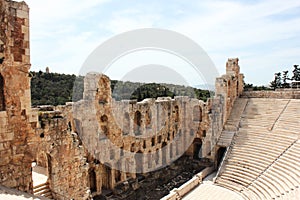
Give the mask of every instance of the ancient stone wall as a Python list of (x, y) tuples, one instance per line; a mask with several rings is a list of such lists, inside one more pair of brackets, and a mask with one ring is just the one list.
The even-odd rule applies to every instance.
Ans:
[[(70, 103), (66, 106), (48, 107), (40, 107), (39, 112), (39, 122), (37, 126), (35, 135), (30, 142), (34, 144), (32, 154), (38, 164), (47, 168), (49, 181), (53, 194), (57, 199), (82, 198), (100, 194), (105, 190), (112, 190), (117, 185), (127, 180), (135, 180), (137, 173), (144, 173), (159, 167), (164, 167), (184, 154), (196, 159), (208, 159), (214, 162), (216, 151), (215, 145), (224, 125), (224, 110), (230, 112), (231, 106), (242, 90), (238, 81), (242, 82), (237, 60), (230, 59), (227, 64), (228, 74), (217, 79), (217, 83), (227, 83), (218, 85), (215, 97), (211, 98), (206, 102), (186, 97), (176, 97), (172, 99), (168, 97), (161, 97), (157, 99), (146, 99), (141, 102), (131, 100), (115, 101), (111, 96), (110, 80), (107, 76), (99, 74), (89, 74), (85, 77), (84, 88), (84, 99), (74, 104)], [(81, 187), (76, 187), (79, 183)]]
[[(93, 152), (94, 157), (104, 165), (105, 170), (99, 183), (100, 187), (112, 189), (118, 182), (122, 182), (129, 178), (135, 178), (136, 173), (144, 173), (164, 166), (180, 157), (191, 144), (195, 136), (201, 140), (209, 125), (204, 102), (196, 99), (190, 99), (186, 97), (176, 97), (173, 99), (167, 97), (155, 99), (146, 99), (141, 102), (131, 101), (114, 101), (111, 96), (110, 80), (106, 76), (98, 74), (88, 74), (85, 79), (84, 99), (75, 105), (74, 118), (76, 126), (75, 129), (82, 138), (85, 145), (89, 152)], [(189, 152), (193, 153), (193, 149)], [(109, 170), (108, 174), (104, 175)]]
[(300, 89), (277, 89), (274, 91), (245, 91), (242, 93), (242, 97), (245, 98), (269, 98), (286, 99), (300, 99)]
[(243, 92), (244, 83), (243, 81), (244, 75), (240, 73), (240, 67), (238, 63), (239, 59), (237, 58), (232, 58), (227, 60), (226, 67), (226, 74), (220, 77), (216, 78), (215, 89), (215, 97), (211, 99), (211, 105), (210, 109), (211, 111), (209, 115), (210, 119), (210, 124), (207, 138), (205, 138), (204, 145), (205, 152), (210, 159), (215, 160), (217, 155), (216, 154), (218, 150), (218, 146), (216, 144), (219, 138), (225, 124), (229, 116), (235, 100), (240, 97)]
[(33, 110), (33, 112), (38, 118), (38, 122), (35, 130), (35, 134), (27, 141), (30, 145), (30, 153), (34, 162), (39, 166), (46, 168), (46, 173), (48, 178), (49, 186), (52, 192), (52, 196), (56, 199), (88, 199), (90, 196), (90, 189), (88, 181), (89, 166), (88, 161), (88, 156), (87, 152), (83, 146), (80, 139), (77, 134), (72, 131), (72, 116), (71, 118), (72, 110), (72, 105), (65, 106), (42, 106)]
[(27, 5), (23, 2), (18, 3), (13, 1), (1, 0), (0, 3), (0, 88), (0, 174), (0, 184), (21, 190), (30, 192), (32, 191), (31, 166), (32, 156), (29, 151), (28, 139), (34, 134), (33, 128), (36, 124), (36, 120), (31, 113), (30, 80), (28, 73), (30, 67), (29, 44), (29, 10)]
[(223, 123), (225, 123), (230, 114), (231, 109), (236, 98), (240, 96), (242, 94), (243, 90), (243, 74), (240, 74), (240, 68), (238, 64), (238, 58), (233, 58), (235, 59), (228, 59), (227, 63), (226, 64), (226, 74), (216, 79), (216, 85), (215, 83), (216, 91), (216, 96), (222, 96), (223, 99), (224, 97), (223, 114)]

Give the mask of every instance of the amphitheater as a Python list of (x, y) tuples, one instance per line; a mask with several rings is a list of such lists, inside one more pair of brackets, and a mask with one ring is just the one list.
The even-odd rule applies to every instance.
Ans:
[[(0, 199), (56, 199), (60, 200), (75, 199), (164, 199), (162, 200), (195, 199), (207, 200), (232, 199), (278, 199), (295, 200), (300, 199), (299, 185), (300, 181), (300, 89), (280, 89), (273, 91), (244, 91), (243, 78), (237, 58), (229, 59), (226, 64), (226, 74), (215, 79), (215, 95), (205, 102), (187, 97), (161, 97), (157, 99), (146, 99), (141, 102), (131, 101), (117, 101), (112, 98), (109, 78), (102, 74), (90, 73), (85, 76), (83, 99), (77, 102), (72, 102), (59, 106), (42, 106), (32, 109), (30, 85), (29, 9), (26, 3), (7, 0), (0, 0), (0, 167)], [(166, 194), (158, 198), (155, 193), (147, 194), (143, 188), (151, 188), (156, 191), (151, 180), (174, 176), (171, 172), (180, 175), (187, 162), (198, 169), (184, 184), (168, 189)], [(111, 140), (117, 149), (103, 148)], [(173, 164), (184, 157), (185, 163)], [(153, 179), (149, 172), (157, 168), (161, 168), (152, 173)], [(148, 157), (137, 157), (137, 153)]]
[(205, 181), (186, 195), (183, 199), (300, 199), (299, 193), (300, 171), (299, 165), (300, 161), (299, 120), (300, 114), (299, 110), (300, 100), (282, 96), (282, 98), (251, 98), (251, 93), (247, 93), (243, 96), (236, 99), (233, 109), (225, 125), (217, 145), (224, 146), (228, 149), (218, 170), (215, 178), (211, 181)]

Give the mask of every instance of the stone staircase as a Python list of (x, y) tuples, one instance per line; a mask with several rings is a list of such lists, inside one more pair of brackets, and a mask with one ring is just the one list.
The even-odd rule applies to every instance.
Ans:
[(52, 193), (49, 187), (49, 183), (47, 181), (46, 183), (40, 184), (33, 187), (33, 194), (36, 196), (41, 196), (49, 199), (53, 199)]
[(248, 102), (248, 99), (240, 98), (239, 98), (235, 100), (235, 101), (230, 115), (218, 140), (217, 145), (220, 146), (226, 147), (230, 146), (232, 140), (234, 135), (238, 130), (239, 124), (241, 120), (242, 113), (243, 113), (246, 106)]

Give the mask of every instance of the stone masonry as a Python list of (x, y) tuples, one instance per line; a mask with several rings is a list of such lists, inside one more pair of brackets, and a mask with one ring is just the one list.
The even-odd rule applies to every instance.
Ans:
[(29, 19), (28, 15), (29, 11), (28, 6), (23, 2), (19, 3), (11, 1), (0, 0), (0, 13), (1, 11), (0, 21), (0, 108), (0, 184), (10, 187), (16, 188), (20, 190), (30, 192), (32, 191), (31, 170), (31, 162), (33, 157), (30, 153), (28, 139), (33, 136), (36, 123), (32, 117), (31, 112), (30, 79), (28, 75), (28, 71), (30, 67), (29, 40)]
[(238, 59), (229, 59), (226, 66), (226, 74), (216, 80), (216, 94), (206, 102), (185, 97), (146, 99), (141, 102), (131, 101), (116, 101), (112, 98), (109, 78), (102, 74), (87, 74), (84, 83), (84, 97), (81, 101), (61, 106), (43, 106), (35, 109), (31, 108), (29, 67), (30, 69), (29, 38), (29, 9), (26, 3), (6, 0), (0, 0), (0, 106), (0, 184), (9, 187), (32, 193), (33, 189), (31, 164), (35, 162), (46, 169), (49, 185), (54, 199), (89, 199), (108, 190), (113, 190), (119, 183), (138, 183), (137, 174), (151, 171), (157, 168), (161, 168), (176, 160), (183, 154), (193, 159), (215, 162), (217, 149), (216, 143), (235, 100), (243, 92), (243, 76), (239, 71)]

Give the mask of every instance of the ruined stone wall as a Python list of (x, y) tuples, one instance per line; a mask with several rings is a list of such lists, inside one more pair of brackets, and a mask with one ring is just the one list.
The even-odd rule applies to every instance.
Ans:
[(29, 43), (29, 10), (27, 5), (23, 2), (6, 1), (2, 0), (0, 2), (0, 92), (0, 178), (0, 184), (11, 187), (24, 191), (32, 192), (31, 167), (32, 156), (29, 151), (28, 140), (34, 133), (33, 128), (36, 123), (35, 119), (31, 113), (30, 79), (28, 73), (30, 66)]
[[(84, 99), (80, 102), (76, 103), (74, 115), (76, 125), (75, 129), (83, 140), (83, 144), (89, 144), (85, 147), (101, 162), (100, 173), (96, 173), (96, 176), (102, 175), (99, 182), (100, 188), (105, 188), (112, 189), (119, 182), (125, 181), (130, 178), (135, 178), (136, 173), (144, 173), (164, 166), (180, 157), (189, 147), (193, 141), (188, 139), (196, 137), (201, 140), (209, 125), (204, 102), (196, 99), (190, 99), (186, 97), (176, 97), (173, 99), (166, 97), (156, 99), (146, 99), (141, 102), (129, 101), (114, 101), (111, 97), (110, 81), (108, 77), (98, 74), (88, 74), (85, 79)], [(189, 151), (192, 155), (193, 148)], [(144, 156), (138, 157), (139, 154)]]
[(82, 145), (81, 141), (77, 134), (72, 131), (72, 123), (71, 125), (72, 117), (72, 105), (68, 105), (66, 106), (44, 106), (34, 109), (34, 113), (38, 116), (38, 123), (36, 127), (34, 136), (28, 141), (31, 144), (30, 149), (33, 161), (39, 166), (46, 168), (48, 178), (49, 186), (52, 192), (52, 196), (56, 199), (88, 199), (90, 196), (90, 190), (88, 180), (89, 167), (88, 160), (88, 155), (85, 149)]
[(204, 145), (205, 152), (209, 158), (213, 160), (216, 159), (216, 153), (218, 149), (216, 145), (222, 131), (223, 127), (227, 120), (229, 116), (235, 100), (240, 97), (243, 92), (244, 84), (244, 80), (243, 82), (244, 75), (240, 73), (240, 67), (238, 63), (239, 59), (237, 58), (232, 58), (227, 60), (226, 67), (226, 74), (220, 77), (216, 78), (215, 89), (215, 97), (209, 101), (211, 101), (211, 108), (210, 106), (211, 111), (209, 115), (210, 121), (210, 125), (207, 138), (205, 138)]
[[(100, 167), (93, 169), (96, 175), (97, 185), (97, 192), (101, 192), (102, 188), (112, 189), (117, 184), (130, 178), (135, 178), (137, 173), (144, 173), (150, 171), (159, 166), (162, 167), (175, 160), (184, 153), (191, 156), (199, 156), (199, 158), (210, 158), (213, 162), (217, 150), (215, 146), (218, 139), (235, 100), (243, 92), (243, 75), (239, 73), (238, 59), (229, 59), (227, 63), (227, 74), (217, 79), (216, 86), (216, 96), (205, 102), (184, 97), (150, 99), (146, 99), (141, 102), (131, 101), (114, 101), (111, 96), (110, 79), (104, 75), (98, 74), (88, 74), (85, 79), (84, 94), (84, 99), (74, 106), (74, 118), (75, 130), (83, 140), (83, 146), (93, 155), (90, 155), (100, 162)], [(201, 144), (201, 149), (197, 149), (196, 143)], [(144, 156), (138, 157), (139, 153)]]
[(240, 74), (240, 68), (238, 64), (238, 58), (233, 58), (235, 59), (228, 59), (227, 63), (226, 64), (226, 74), (216, 79), (216, 85), (215, 83), (216, 91), (216, 96), (222, 96), (224, 99), (223, 120), (224, 124), (228, 118), (235, 99), (241, 95), (243, 91), (243, 74)]

